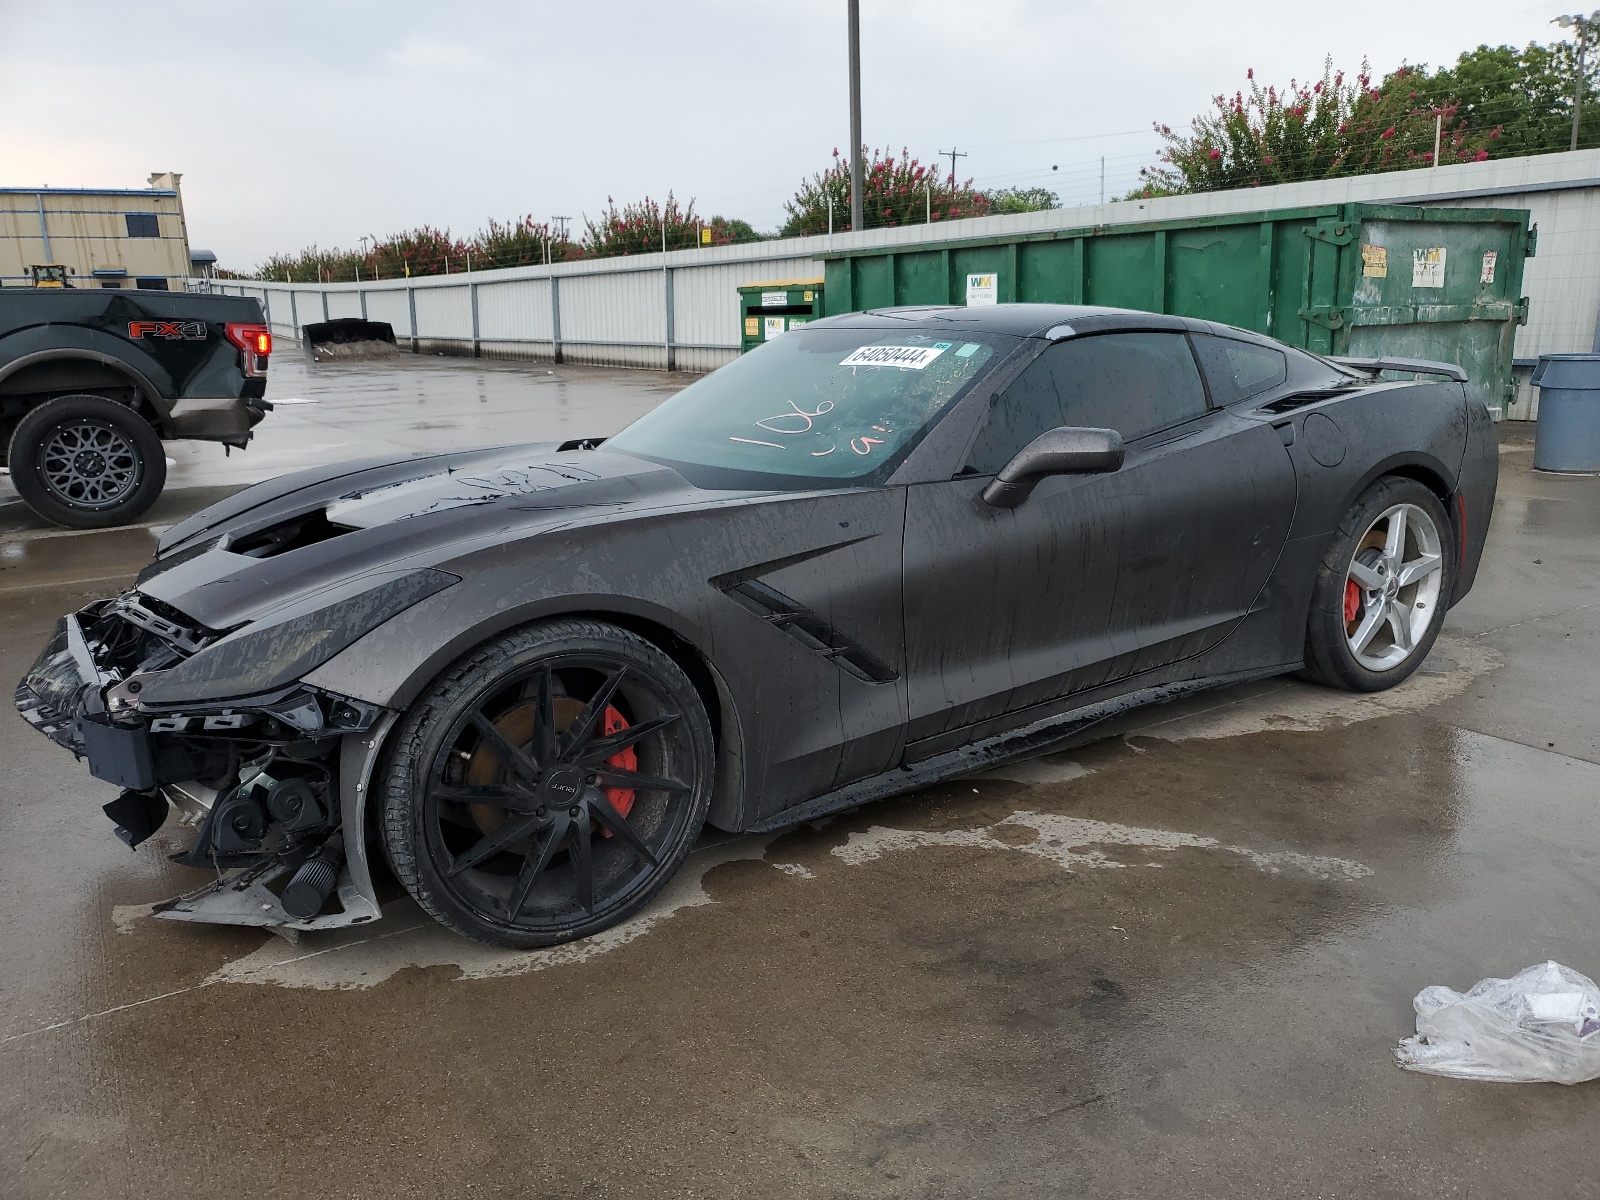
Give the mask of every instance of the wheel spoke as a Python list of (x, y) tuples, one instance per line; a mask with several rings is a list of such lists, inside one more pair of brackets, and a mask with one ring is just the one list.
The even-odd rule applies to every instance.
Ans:
[(510, 743), (493, 723), (478, 710), (474, 710), (470, 718), (471, 723), (495, 753), (504, 768), (520, 776), (529, 786), (537, 786), (541, 774), (538, 766), (521, 751)]
[(1350, 636), (1349, 641), (1354, 651), (1358, 654), (1363, 653), (1385, 620), (1386, 608), (1380, 602), (1367, 609), (1355, 633)]
[(569, 760), (593, 738), (596, 729), (600, 728), (605, 709), (625, 676), (627, 668), (622, 666), (608, 676), (561, 738), (560, 758), (564, 761)]
[(534, 726), (534, 752), (539, 763), (545, 768), (557, 762), (558, 735), (555, 728), (553, 686), (553, 671), (547, 666), (540, 673), (537, 694), (537, 704)]
[(1374, 567), (1363, 563), (1358, 559), (1352, 561), (1348, 574), (1361, 587), (1370, 591), (1381, 591), (1385, 584), (1384, 577), (1376, 571)]
[(590, 742), (576, 758), (576, 762), (582, 765), (591, 766), (601, 763), (656, 732), (678, 721), (681, 716), (676, 713), (669, 713), (634, 724), (628, 728)]
[(685, 793), (690, 790), (688, 785), (673, 779), (648, 776), (637, 772), (603, 766), (590, 768), (597, 784), (637, 790)]
[(1391, 574), (1396, 573), (1403, 556), (1405, 547), (1406, 523), (1405, 507), (1398, 507), (1390, 514), (1385, 541), (1384, 556)]
[(1398, 575), (1399, 584), (1402, 588), (1414, 583), (1440, 569), (1442, 564), (1441, 555), (1424, 553), (1419, 557), (1402, 565)]
[(570, 856), (574, 870), (577, 901), (585, 912), (592, 912), (594, 907), (593, 896), (593, 876), (591, 850), (591, 828), (588, 807), (579, 804), (577, 816), (572, 820), (572, 832), (570, 840)]
[(545, 834), (537, 852), (527, 855), (519, 872), (508, 902), (509, 918), (514, 921), (519, 917), (538, 878), (545, 870), (568, 831), (571, 820), (563, 813), (558, 815)]
[(483, 838), (462, 855), (454, 859), (447, 873), (453, 877), (470, 868), (478, 865), (537, 828), (541, 819), (535, 816), (529, 816), (519, 821), (509, 821)]
[(652, 866), (658, 865), (658, 860), (621, 814), (614, 808), (603, 791), (594, 788), (589, 795), (589, 804), (600, 824), (612, 832)]
[(1413, 647), (1411, 628), (1411, 613), (1409, 608), (1397, 600), (1391, 600), (1383, 610), (1392, 629), (1396, 646), (1408, 654)]
[(455, 804), (480, 805), (515, 812), (527, 813), (532, 811), (536, 802), (534, 793), (514, 785), (460, 785), (439, 783), (430, 788), (434, 799)]

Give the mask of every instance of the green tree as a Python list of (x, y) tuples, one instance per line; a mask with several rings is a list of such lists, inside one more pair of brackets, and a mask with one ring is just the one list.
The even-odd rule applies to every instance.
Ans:
[[(1567, 150), (1569, 144), (1577, 61), (1572, 43), (1533, 44), (1521, 50), (1483, 45), (1460, 55), (1455, 65), (1430, 72), (1426, 66), (1403, 65), (1375, 85), (1366, 64), (1352, 82), (1327, 63), (1321, 80), (1306, 86), (1292, 80), (1287, 90), (1261, 86), (1249, 71), (1247, 89), (1214, 98), (1213, 110), (1195, 118), (1183, 133), (1161, 124), (1155, 127), (1166, 143), (1159, 166), (1142, 171), (1143, 186), (1131, 195), (1139, 197), (1290, 182), (1432, 165), (1436, 131), (1442, 164)], [(1586, 63), (1580, 146), (1600, 145), (1600, 63)]]
[(712, 231), (711, 245), (742, 244), (766, 240), (767, 236), (756, 231), (750, 223), (741, 219), (712, 216), (705, 226)]
[(1026, 188), (1015, 187), (989, 191), (985, 193), (989, 201), (991, 214), (999, 215), (1051, 210), (1061, 208), (1059, 196), (1051, 190), (1042, 187)]
[[(874, 149), (864, 164), (863, 214), (866, 229), (923, 223), (929, 219), (939, 221), (989, 214), (989, 198), (973, 189), (971, 179), (953, 186), (948, 178), (941, 178), (936, 167), (923, 165), (904, 148), (899, 156)], [(830, 201), (833, 231), (850, 229), (850, 164), (835, 148), (832, 165), (803, 182), (792, 199), (785, 204), (789, 216), (779, 234), (786, 237), (829, 233)]]
[[(1431, 73), (1424, 67), (1401, 70), (1386, 78), (1380, 91), (1424, 109), (1454, 108), (1464, 128), (1474, 132), (1499, 131), (1490, 148), (1490, 158), (1514, 157), (1567, 150), (1570, 145), (1573, 96), (1577, 79), (1575, 46), (1567, 41), (1547, 46), (1532, 42), (1524, 48), (1482, 45), (1459, 56), (1456, 64)], [(1579, 147), (1600, 145), (1600, 66), (1592, 53), (1586, 63)]]

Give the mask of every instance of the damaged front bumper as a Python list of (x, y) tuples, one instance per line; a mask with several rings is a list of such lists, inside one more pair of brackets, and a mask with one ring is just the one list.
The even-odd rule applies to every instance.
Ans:
[(17, 711), (40, 732), (87, 763), (91, 774), (124, 790), (106, 809), (123, 841), (136, 846), (178, 813), (178, 823), (196, 829), (194, 845), (173, 860), (216, 873), (204, 887), (155, 906), (156, 915), (167, 919), (271, 927), (284, 931), (333, 928), (373, 921), (380, 916), (362, 837), (367, 783), (395, 713), (297, 682), (249, 697), (192, 704), (148, 704), (140, 698), (148, 686), (221, 635), (187, 625), (183, 616), (131, 591), (66, 616), (15, 692)]

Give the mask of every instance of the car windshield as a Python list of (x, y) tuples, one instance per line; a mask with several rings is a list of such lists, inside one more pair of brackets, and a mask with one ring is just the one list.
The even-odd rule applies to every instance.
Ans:
[(608, 441), (607, 446), (672, 466), (700, 486), (819, 487), (883, 482), (926, 431), (1015, 339), (984, 335), (823, 328), (788, 332), (693, 384)]

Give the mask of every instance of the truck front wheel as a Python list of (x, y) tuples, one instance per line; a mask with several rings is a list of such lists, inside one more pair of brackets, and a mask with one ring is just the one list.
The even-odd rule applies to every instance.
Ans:
[(18, 424), (10, 441), (9, 460), (12, 482), (23, 501), (42, 518), (70, 528), (99, 528), (129, 523), (144, 513), (161, 493), (166, 477), (166, 459), (158, 434), (147, 422), (126, 406), (100, 396), (72, 395), (55, 398), (29, 411)]

